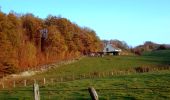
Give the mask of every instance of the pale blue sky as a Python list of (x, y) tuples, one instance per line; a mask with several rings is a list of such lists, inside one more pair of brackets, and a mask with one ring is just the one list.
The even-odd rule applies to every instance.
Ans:
[(43, 18), (47, 17), (49, 14), (58, 16), (59, 14), (63, 17), (67, 18), (73, 22), (74, 22), (81, 26), (86, 26), (91, 28), (95, 30), (98, 36), (102, 39), (117, 39), (125, 41), (130, 45), (135, 46), (144, 43), (144, 41), (151, 41), (159, 43), (163, 43), (170, 44), (170, 0), (0, 0), (1, 11), (7, 13), (12, 10), (18, 13), (32, 13), (36, 16)]

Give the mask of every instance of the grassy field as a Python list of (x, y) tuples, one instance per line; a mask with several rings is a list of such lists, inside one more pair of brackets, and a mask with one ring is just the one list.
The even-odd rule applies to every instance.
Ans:
[(157, 50), (159, 51), (146, 52), (143, 53), (143, 56), (151, 56), (158, 57), (162, 57), (167, 58), (165, 57), (169, 58), (170, 56), (170, 50)]
[(60, 76), (76, 75), (84, 74), (88, 73), (92, 73), (96, 72), (99, 73), (101, 72), (116, 71), (132, 69), (138, 67), (156, 67), (169, 66), (170, 64), (170, 57), (169, 50), (168, 53), (169, 55), (165, 54), (166, 56), (165, 58), (164, 55), (160, 56), (159, 55), (160, 52), (163, 52), (161, 51), (153, 54), (156, 55), (156, 54), (159, 56), (154, 56), (150, 53), (146, 54), (143, 55), (145, 56), (115, 56), (97, 57), (86, 57), (75, 63), (69, 64), (70, 65), (65, 65), (61, 67), (54, 69), (52, 69), (42, 74), (40, 74), (34, 77), (42, 77), (46, 76), (47, 77)]
[[(111, 100), (115, 99), (126, 100), (151, 100), (149, 99), (158, 100), (170, 100), (170, 70), (156, 70), (158, 71), (153, 71), (145, 73), (131, 73), (129, 74), (108, 76), (97, 78), (93, 78), (79, 79), (71, 81), (63, 82), (56, 82), (52, 84), (42, 85), (40, 85), (41, 100), (85, 100), (89, 99), (90, 100), (90, 96), (87, 90), (88, 87), (93, 86), (97, 91), (100, 100)], [(124, 71), (135, 68), (140, 66), (155, 67), (169, 66), (170, 62), (170, 51), (157, 51), (150, 53), (146, 53), (142, 56), (107, 56), (102, 58), (100, 57), (85, 57), (74, 63), (66, 65), (64, 65), (54, 69), (50, 69), (49, 71), (30, 77), (30, 79), (43, 79), (44, 77), (51, 78), (49, 77), (66, 76), (73, 75), (77, 76), (81, 74), (92, 73), (97, 72), (95, 73), (114, 71)], [(13, 89), (3, 90), (0, 91), (0, 100), (33, 100), (32, 85), (27, 87), (22, 87)]]
[[(44, 86), (40, 86), (40, 88), (41, 100), (64, 100), (62, 99), (71, 100), (86, 100), (86, 99), (90, 100), (90, 97), (88, 92), (87, 89), (89, 86), (93, 86), (96, 90), (99, 96), (100, 100), (111, 100), (115, 99), (130, 100), (136, 100), (134, 99), (141, 100), (151, 100), (149, 99), (158, 100), (169, 100), (170, 98), (170, 86), (169, 88), (170, 80), (170, 71), (161, 71), (161, 72), (154, 73), (156, 72), (149, 73), (137, 74), (129, 75), (115, 76), (102, 78), (90, 79), (78, 80), (67, 82), (59, 82), (55, 84), (51, 84)], [(22, 88), (17, 88), (12, 90), (4, 91), (0, 91), (0, 96), (1, 100), (33, 100), (32, 87), (23, 88), (21, 87)]]

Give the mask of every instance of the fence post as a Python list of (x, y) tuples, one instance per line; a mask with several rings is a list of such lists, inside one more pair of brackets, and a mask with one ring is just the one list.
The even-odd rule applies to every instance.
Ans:
[(44, 77), (44, 86), (46, 83), (46, 79)]
[(16, 83), (14, 79), (13, 84), (14, 89), (16, 87)]
[(86, 75), (84, 73), (83, 76), (84, 80), (86, 77)]
[(2, 88), (4, 89), (5, 88), (4, 84), (4, 80), (2, 83)]
[(75, 80), (75, 78), (73, 74), (72, 76), (72, 80)]
[(89, 87), (88, 90), (92, 99), (93, 100), (99, 100), (98, 97), (98, 95), (96, 91), (93, 87)]
[(24, 85), (26, 88), (27, 84), (27, 80), (24, 80)]
[(52, 79), (51, 77), (51, 83), (53, 86), (54, 81), (53, 77)]
[(61, 76), (60, 81), (63, 82), (63, 78)]
[(34, 100), (40, 100), (40, 97), (39, 88), (38, 84), (34, 83), (33, 87), (34, 93)]
[(103, 71), (103, 77), (105, 77), (105, 73)]
[(101, 74), (100, 76), (100, 72), (99, 71), (98, 77), (100, 78)]
[(2, 88), (4, 89), (5, 88), (4, 81), (4, 75), (3, 73), (2, 82)]

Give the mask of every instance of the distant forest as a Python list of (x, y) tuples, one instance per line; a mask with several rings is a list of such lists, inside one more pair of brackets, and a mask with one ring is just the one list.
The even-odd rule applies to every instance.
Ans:
[[(68, 19), (54, 16), (49, 16), (45, 19), (43, 19), (36, 17), (32, 14), (28, 14), (20, 15), (13, 13), (6, 14), (2, 12), (0, 12), (0, 74), (10, 74), (15, 73), (19, 70), (40, 65), (58, 61), (58, 60), (69, 59), (73, 58), (78, 57), (81, 55), (86, 54), (89, 52), (93, 52), (98, 51), (101, 47), (101, 42), (99, 38), (93, 30), (89, 28), (85, 27), (81, 27), (76, 24), (69, 21)], [(47, 30), (47, 34), (42, 33), (43, 28)]]

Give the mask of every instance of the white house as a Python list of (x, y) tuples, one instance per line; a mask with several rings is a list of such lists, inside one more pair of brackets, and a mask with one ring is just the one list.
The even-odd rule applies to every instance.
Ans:
[(109, 43), (107, 43), (104, 47), (103, 51), (105, 55), (106, 54), (119, 55), (120, 55), (120, 53), (122, 50), (116, 47)]

